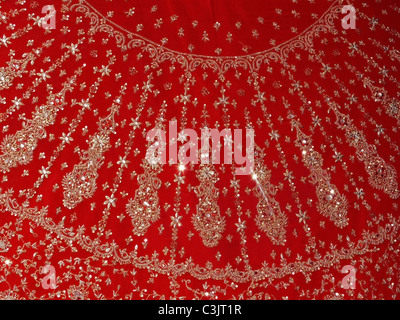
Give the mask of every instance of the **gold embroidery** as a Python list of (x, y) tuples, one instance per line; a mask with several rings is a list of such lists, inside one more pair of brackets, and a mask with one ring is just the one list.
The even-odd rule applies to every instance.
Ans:
[(254, 172), (252, 176), (258, 186), (252, 188), (255, 195), (259, 200), (257, 204), (257, 216), (255, 221), (259, 229), (266, 234), (273, 244), (280, 245), (284, 245), (286, 242), (286, 230), (288, 219), (284, 212), (282, 212), (278, 203), (273, 197), (276, 193), (275, 188), (270, 183), (271, 172), (262, 164), (261, 159), (260, 159), (255, 162)]
[(300, 130), (299, 125), (296, 121), (292, 120), (292, 124), (297, 132), (297, 138), (294, 144), (302, 150), (302, 158), (305, 165), (311, 172), (311, 181), (316, 187), (316, 191), (319, 202), (318, 207), (322, 215), (328, 217), (338, 227), (343, 228), (348, 224), (347, 211), (347, 206), (348, 206), (346, 198), (340, 194), (336, 186), (331, 183), (329, 175), (322, 167), (323, 160), (320, 154), (316, 151), (312, 145), (312, 141), (310, 137), (306, 135)]
[(144, 235), (151, 224), (160, 218), (160, 206), (157, 191), (161, 186), (161, 181), (157, 176), (161, 171), (159, 164), (149, 165), (146, 159), (141, 166), (144, 168), (144, 173), (139, 175), (137, 179), (139, 187), (135, 192), (135, 198), (129, 200), (126, 206), (126, 211), (129, 215), (131, 217), (134, 234), (140, 236)]
[[(38, 49), (32, 51), (34, 52), (25, 53), (23, 59), (14, 59), (12, 56), (9, 62), (7, 62), (8, 67), (0, 67), (0, 91), (6, 89), (10, 88), (12, 86), (14, 78), (21, 77), (28, 72), (26, 70), (28, 63), (32, 64), (42, 52), (42, 48)], [(49, 41), (50, 45), (53, 41)]]
[[(66, 104), (65, 99), (65, 92), (70, 90), (71, 84), (76, 83), (76, 75), (64, 84), (64, 89), (57, 94), (52, 94), (49, 96), (47, 104), (35, 108), (32, 119), (26, 120), (23, 124), (23, 128), (13, 135), (9, 135), (4, 138), (0, 147), (1, 152), (0, 159), (0, 169), (3, 173), (10, 171), (10, 169), (19, 165), (28, 164), (32, 159), (33, 153), (37, 146), (38, 140), (46, 138), (46, 132), (45, 128), (53, 124), (56, 118), (58, 111), (63, 109)], [(76, 73), (81, 73), (80, 67)]]
[(89, 143), (89, 149), (80, 155), (81, 161), (79, 164), (75, 165), (72, 171), (65, 176), (62, 182), (64, 190), (64, 198), (63, 203), (68, 209), (72, 209), (85, 199), (92, 197), (96, 189), (96, 182), (98, 175), (98, 171), (103, 164), (104, 160), (104, 153), (111, 147), (109, 135), (115, 132), (116, 125), (114, 117), (117, 114), (121, 104), (122, 96), (125, 93), (126, 85), (121, 88), (120, 94), (121, 95), (115, 99), (112, 105), (109, 109), (110, 113), (98, 122), (99, 131), (90, 137)]
[(336, 123), (337, 127), (345, 131), (346, 138), (350, 145), (357, 149), (356, 157), (361, 161), (364, 162), (365, 168), (369, 176), (369, 182), (374, 188), (385, 191), (391, 198), (395, 199), (399, 198), (400, 194), (397, 181), (397, 173), (395, 169), (392, 165), (388, 164), (377, 154), (376, 147), (373, 145), (368, 144), (362, 132), (357, 129), (348, 116), (340, 112), (338, 107), (330, 98), (326, 98), (327, 103), (336, 115)]
[(382, 87), (375, 86), (371, 80), (367, 77), (366, 76), (363, 80), (364, 86), (368, 88), (371, 92), (373, 99), (377, 102), (383, 103), (382, 104), (385, 109), (387, 114), (391, 117), (397, 120), (397, 124), (400, 125), (400, 102), (395, 98), (393, 98), (389, 97), (387, 91)]
[[(284, 59), (284, 57), (288, 57), (293, 48), (307, 48), (312, 47), (312, 40), (315, 35), (321, 32), (334, 29), (334, 20), (342, 10), (341, 0), (336, 0), (326, 12), (310, 27), (298, 36), (280, 45), (261, 52), (241, 56), (229, 57), (212, 57), (173, 51), (166, 48), (140, 36), (122, 28), (117, 26), (106, 18), (100, 15), (87, 1), (83, 1), (78, 4), (73, 3), (73, 0), (67, 0), (65, 5), (70, 5), (69, 9), (85, 14), (91, 18), (91, 32), (102, 31), (106, 31), (113, 35), (117, 42), (117, 46), (124, 51), (128, 49), (139, 48), (148, 53), (150, 58), (154, 59), (158, 64), (168, 60), (180, 63), (185, 70), (193, 71), (199, 68), (210, 68), (221, 76), (230, 69), (239, 67), (251, 73), (258, 70), (263, 64)], [(121, 32), (117, 28), (122, 30)]]
[(221, 216), (219, 207), (217, 203), (219, 192), (215, 185), (218, 180), (218, 173), (214, 170), (212, 165), (200, 165), (197, 175), (200, 182), (200, 185), (194, 188), (194, 190), (200, 202), (196, 206), (196, 213), (192, 218), (193, 224), (196, 230), (200, 232), (204, 245), (208, 247), (216, 247), (222, 236), (222, 234), (225, 228), (225, 219)]
[[(201, 76), (195, 72), (201, 72), (204, 80), (204, 92), (210, 94), (213, 90), (212, 86), (207, 83), (209, 79), (215, 80), (214, 84), (218, 91), (223, 93), (221, 101), (227, 103), (229, 97), (229, 105), (219, 106), (218, 112), (222, 111), (215, 121), (213, 113), (208, 114), (205, 106), (202, 114), (218, 125), (221, 118), (225, 126), (240, 126), (240, 115), (236, 117), (236, 110), (241, 110), (241, 102), (249, 97), (248, 89), (242, 90), (241, 84), (246, 77), (251, 89), (255, 89), (257, 93), (254, 105), (261, 101), (263, 116), (259, 119), (257, 114), (250, 112), (244, 114), (249, 120), (247, 125), (263, 130), (266, 122), (272, 131), (270, 135), (280, 156), (268, 168), (262, 160), (256, 164), (253, 178), (259, 184), (251, 190), (248, 186), (239, 185), (243, 182), (233, 177), (232, 183), (234, 190), (233, 205), (238, 217), (231, 218), (231, 212), (226, 211), (226, 216), (221, 217), (222, 204), (217, 202), (225, 193), (226, 189), (223, 185), (227, 176), (226, 167), (220, 169), (210, 166), (192, 167), (186, 173), (180, 172), (175, 176), (175, 180), (168, 178), (161, 180), (160, 172), (164, 166), (148, 166), (138, 177), (139, 188), (136, 190), (134, 199), (130, 199), (125, 207), (132, 221), (134, 235), (144, 235), (152, 223), (159, 221), (158, 229), (161, 238), (166, 235), (161, 232), (171, 232), (172, 236), (168, 234), (168, 240), (172, 239), (171, 245), (159, 250), (148, 251), (153, 249), (152, 245), (135, 237), (128, 238), (126, 247), (119, 237), (115, 235), (114, 224), (107, 224), (108, 216), (124, 224), (124, 214), (120, 212), (120, 207), (114, 208), (115, 201), (130, 195), (129, 190), (121, 181), (125, 173), (122, 168), (142, 150), (135, 149), (135, 141), (140, 141), (140, 137), (134, 136), (133, 129), (129, 134), (129, 139), (125, 141), (125, 154), (118, 162), (110, 159), (109, 166), (119, 164), (121, 169), (117, 173), (105, 203), (106, 208), (98, 228), (92, 226), (92, 232), (97, 234), (98, 238), (92, 239), (90, 235), (90, 227), (80, 225), (77, 229), (65, 225), (73, 222), (76, 217), (76, 213), (60, 208), (55, 208), (52, 203), (48, 204), (45, 196), (46, 205), (39, 207), (32, 207), (29, 200), (20, 205), (13, 197), (12, 191), (6, 191), (0, 194), (0, 206), (3, 212), (12, 216), (6, 216), (11, 222), (2, 226), (0, 230), (0, 271), (4, 272), (6, 281), (9, 272), (21, 275), (28, 272), (35, 272), (29, 279), (40, 287), (39, 279), (40, 265), (44, 260), (44, 255), (49, 262), (55, 253), (60, 254), (58, 270), (63, 276), (59, 278), (65, 290), (56, 290), (42, 294), (35, 291), (30, 292), (29, 296), (33, 298), (86, 298), (94, 296), (100, 299), (111, 297), (111, 295), (101, 291), (104, 285), (114, 284), (127, 279), (131, 274), (134, 278), (128, 292), (123, 289), (113, 290), (112, 298), (142, 298), (146, 299), (155, 298), (165, 299), (166, 297), (181, 298), (187, 297), (186, 289), (196, 298), (209, 298), (216, 299), (223, 297), (244, 299), (281, 298), (281, 292), (293, 290), (301, 298), (325, 297), (329, 299), (348, 297), (364, 298), (368, 296), (374, 297), (375, 293), (372, 289), (360, 290), (356, 296), (354, 292), (338, 293), (336, 269), (342, 264), (357, 261), (358, 272), (367, 278), (371, 278), (383, 268), (388, 274), (384, 278), (386, 289), (395, 295), (397, 277), (394, 271), (399, 247), (396, 241), (398, 237), (399, 220), (390, 214), (381, 214), (371, 211), (378, 207), (376, 203), (372, 208), (363, 201), (367, 212), (372, 217), (361, 221), (366, 224), (359, 230), (342, 229), (337, 235), (337, 242), (329, 240), (326, 244), (323, 235), (318, 240), (318, 236), (325, 227), (323, 219), (312, 220), (309, 226), (305, 224), (306, 219), (304, 207), (308, 209), (307, 204), (312, 208), (314, 199), (301, 199), (302, 183), (309, 186), (306, 174), (293, 181), (289, 181), (291, 160), (287, 161), (289, 154), (285, 149), (285, 142), (291, 146), (295, 145), (302, 153), (302, 160), (304, 164), (311, 172), (311, 182), (315, 185), (318, 201), (318, 210), (340, 227), (347, 225), (347, 200), (330, 181), (330, 177), (339, 166), (333, 164), (329, 170), (323, 170), (322, 157), (330, 154), (320, 153), (313, 149), (310, 136), (306, 135), (306, 127), (296, 126), (296, 135), (290, 133), (285, 126), (287, 122), (278, 111), (276, 120), (268, 112), (262, 101), (270, 100), (268, 104), (275, 101), (274, 93), (268, 94), (268, 81), (262, 75), (256, 75), (253, 71), (260, 70), (265, 71), (261, 66), (265, 65), (269, 72), (273, 73), (276, 67), (272, 62), (279, 61), (286, 67), (295, 69), (296, 65), (290, 65), (286, 59), (296, 47), (307, 50), (313, 47), (313, 39), (318, 37), (318, 41), (325, 42), (322, 33), (328, 30), (336, 33), (333, 22), (341, 8), (336, 1), (328, 13), (324, 13), (321, 19), (313, 26), (300, 36), (271, 50), (257, 54), (238, 57), (206, 57), (174, 52), (131, 34), (117, 31), (114, 27), (109, 25), (106, 19), (91, 11), (84, 8), (86, 2), (82, 2), (72, 7), (77, 10), (68, 12), (71, 1), (64, 1), (62, 9), (66, 18), (69, 14), (72, 22), (77, 14), (76, 24), (86, 17), (91, 21), (89, 44), (99, 40), (94, 36), (97, 31), (103, 35), (103, 44), (113, 37), (117, 39), (117, 44), (124, 52), (123, 61), (130, 60), (129, 54), (137, 54), (137, 61), (144, 56), (150, 60), (148, 65), (143, 66), (145, 73), (152, 69), (157, 76), (153, 87), (147, 86), (144, 95), (148, 92), (154, 93), (155, 98), (159, 93), (163, 94), (162, 88), (163, 74), (167, 68), (163, 69), (161, 65), (165, 62), (170, 63), (169, 70), (174, 80), (174, 73), (179, 69), (178, 81), (172, 81), (166, 88), (171, 88), (183, 83), (184, 73), (192, 84), (201, 81)], [(91, 193), (95, 192), (97, 179), (104, 162), (111, 151), (110, 134), (105, 128), (114, 129), (117, 124), (123, 127), (130, 116), (124, 113), (118, 121), (113, 117), (102, 118), (99, 122), (100, 131), (88, 137), (89, 148), (81, 155), (80, 164), (76, 165), (70, 174), (78, 172), (84, 173), (84, 167), (89, 168), (88, 180), (89, 184), (82, 183), (83, 194), (95, 198)], [(373, 145), (367, 143), (361, 131), (354, 126), (349, 129), (345, 129), (345, 136), (350, 145), (356, 148), (358, 159), (365, 163), (371, 184), (376, 188), (383, 190), (394, 198), (398, 198), (397, 191), (396, 171), (379, 157)], [(197, 174), (200, 184), (193, 189), (198, 197), (197, 212), (191, 217), (196, 229), (196, 224), (206, 246), (216, 248), (224, 248), (225, 241), (240, 241), (240, 245), (235, 245), (232, 251), (236, 250), (240, 251), (231, 263), (229, 255), (232, 252), (225, 253), (223, 249), (215, 254), (216, 262), (209, 258), (207, 262), (200, 264), (195, 259), (199, 257), (189, 249), (186, 242), (181, 240), (187, 236), (189, 240), (192, 235), (191, 231), (181, 227), (190, 225), (187, 220), (188, 216), (179, 210), (184, 209), (188, 214), (191, 208), (188, 204), (185, 208), (186, 189), (181, 187), (185, 181), (190, 181), (193, 170)], [(254, 248), (248, 244), (252, 241), (264, 241), (257, 233), (257, 227), (268, 235), (273, 244), (284, 244), (286, 239), (303, 240), (305, 253), (298, 251), (290, 253), (290, 248), (279, 247), (279, 253), (272, 251), (268, 251), (267, 258), (261, 257), (260, 263), (254, 264)], [(181, 97), (185, 102), (180, 115), (183, 122), (189, 121), (195, 128), (198, 115), (196, 105), (200, 99), (196, 98), (196, 87), (191, 90), (185, 86), (185, 92)], [(136, 119), (132, 119), (132, 125), (135, 129), (140, 126), (139, 119), (143, 122), (142, 133), (145, 134), (146, 128), (150, 128), (153, 120), (150, 115), (160, 111), (158, 107), (156, 112), (150, 107), (146, 108), (148, 119), (140, 119), (139, 115), (144, 106), (137, 106), (136, 113)], [(0, 293), (0, 298), (16, 298), (28, 296), (24, 279), (20, 285), (16, 282), (12, 289), (8, 289)], [(351, 198), (351, 193), (355, 191), (357, 198), (363, 198), (364, 190), (355, 187), (357, 177), (361, 185), (363, 176), (346, 177), (346, 183), (351, 181), (351, 187), (345, 184), (343, 188)], [(242, 206), (242, 196), (252, 196), (252, 190), (258, 200), (257, 213), (246, 212), (246, 207)], [(299, 288), (294, 280), (299, 274), (303, 274), (307, 283), (312, 278), (317, 286), (321, 280), (321, 287), (315, 287), (315, 290)], [(341, 160), (340, 148), (336, 148), (336, 143), (341, 144), (340, 136), (330, 139), (326, 135), (326, 131), (322, 131), (330, 145), (327, 147), (335, 151), (335, 159)], [(172, 194), (175, 186), (175, 196), (160, 203), (158, 196), (162, 181)], [(290, 185), (291, 197), (286, 197), (287, 203), (283, 204), (277, 201), (276, 193), (279, 188), (285, 188)], [(170, 286), (157, 286), (157, 292), (147, 292), (145, 282), (152, 284), (161, 279), (169, 282)], [(276, 179), (275, 172), (279, 174), (282, 168), (287, 170), (284, 175), (289, 178), (275, 186), (271, 184), (271, 175)], [(313, 116), (313, 125), (324, 126), (324, 119), (328, 124), (331, 118), (327, 117), (320, 121), (314, 112)], [(64, 157), (60, 155), (59, 149), (55, 149), (48, 163), (53, 163)], [(295, 217), (300, 216), (300, 223), (304, 222), (305, 234), (298, 230)], [(161, 214), (161, 207), (166, 211), (171, 206), (174, 212), (165, 219)], [(234, 69), (239, 80), (231, 79), (226, 75), (230, 69)], [(14, 248), (21, 243), (12, 258), (6, 256), (7, 250)], [(8, 178), (5, 174), (2, 183), (7, 186), (7, 177), (10, 181), (14, 172), (8, 168), (5, 172), (12, 171)], [(75, 123), (69, 127), (71, 133), (79, 134), (76, 130), (79, 123)], [(33, 179), (33, 172), (26, 170), (20, 175), (24, 180), (30, 173)], [(122, 152), (118, 148), (124, 141), (117, 140), (115, 144), (115, 152)], [(80, 247), (87, 251), (83, 256), (79, 254), (73, 255)], [(237, 103), (235, 91), (238, 86), (238, 95), (245, 98)], [(393, 213), (398, 209), (397, 202), (393, 201), (388, 206), (392, 205)], [(23, 236), (25, 231), (32, 234), (28, 243)], [(100, 54), (102, 50), (94, 50), (89, 53), (93, 57)], [(52, 139), (50, 128), (45, 127), (45, 135)], [(117, 93), (112, 87), (106, 94), (110, 97)], [(375, 200), (380, 201), (378, 192), (370, 200), (372, 205)], [(96, 198), (90, 205), (102, 204), (103, 200)], [(36, 149), (39, 139), (34, 138), (36, 142), (30, 143), (30, 147)], [(277, 293), (271, 293), (266, 286), (275, 286)], [(343, 161), (342, 166), (347, 176), (350, 170)], [(106, 48), (107, 54), (116, 48), (114, 44)], [(57, 214), (61, 214), (59, 222), (55, 222), (54, 208)], [(169, 108), (166, 114), (176, 116), (179, 112), (173, 114), (173, 108)], [(63, 170), (68, 167), (68, 160), (60, 165)], [(14, 263), (12, 268), (8, 268), (13, 259), (18, 259), (18, 264)], [(315, 56), (315, 52), (309, 51), (311, 63)], [(357, 140), (357, 145), (350, 144), (354, 135)], [(260, 87), (250, 79), (260, 79)], [(273, 85), (277, 90), (280, 86), (278, 79)], [(57, 192), (58, 184), (54, 183), (52, 192)], [(335, 112), (339, 124), (342, 114)], [(42, 168), (39, 173), (46, 177), (47, 172)], [(79, 174), (72, 179), (80, 184)], [(173, 228), (165, 230), (165, 221)], [(275, 128), (272, 128), (272, 120), (278, 121)], [(223, 180), (217, 183), (214, 179), (223, 176)], [(211, 179), (206, 177), (210, 171), (214, 173)], [(121, 74), (115, 74), (115, 80), (121, 79)], [(139, 90), (137, 85), (133, 85), (135, 94)], [(105, 191), (108, 187), (109, 179), (103, 186)], [(302, 113), (307, 106), (298, 106)], [(41, 201), (42, 194), (38, 194), (36, 201)], [(323, 153), (326, 146), (321, 143), (320, 147)], [(26, 194), (24, 190), (19, 190), (19, 196)], [(264, 143), (269, 148), (269, 139), (265, 139)], [(183, 69), (176, 68), (175, 63), (182, 65)], [(49, 156), (39, 154), (39, 160)], [(358, 202), (354, 201), (354, 210), (357, 210)], [(15, 157), (21, 158), (21, 154), (14, 152)], [(72, 283), (79, 278), (82, 284)], [(87, 133), (87, 128), (83, 125), (82, 132)], [(297, 163), (297, 155), (293, 155), (293, 161)], [(42, 191), (39, 187), (40, 183), (36, 185), (38, 193)], [(351, 123), (350, 117), (345, 118), (345, 122)], [(18, 142), (19, 136), (13, 135), (14, 140)], [(61, 255), (64, 250), (68, 250), (65, 257)], [(97, 87), (89, 92), (98, 93)], [(71, 203), (71, 208), (81, 201)], [(392, 258), (390, 267), (385, 265)], [(85, 29), (79, 29), (79, 33), (85, 33)], [(310, 62), (310, 74), (314, 67)], [(212, 280), (212, 284), (205, 283), (208, 279)], [(188, 75), (188, 70), (194, 71), (192, 75)], [(386, 104), (389, 108), (393, 98)], [(86, 83), (81, 83), (81, 92)], [(23, 155), (32, 156), (32, 153), (23, 153)], [(92, 159), (92, 167), (89, 166), (89, 159)], [(298, 215), (293, 210), (302, 210)], [(194, 218), (204, 216), (206, 220)], [(304, 57), (299, 53), (298, 57), (300, 60)], [(64, 124), (71, 120), (66, 117)], [(98, 70), (99, 66), (94, 66), (93, 70)], [(285, 108), (290, 110), (290, 106), (285, 104)], [(12, 111), (20, 111), (16, 106)], [(208, 223), (207, 218), (215, 219)], [(270, 111), (274, 114), (275, 110), (271, 107)], [(395, 158), (389, 154), (393, 163)], [(216, 71), (215, 79), (214, 74), (208, 71)], [(3, 133), (8, 129), (4, 125)], [(215, 227), (211, 230), (206, 228), (211, 226)], [(135, 249), (129, 249), (132, 243)], [(140, 62), (135, 67), (141, 68)], [(295, 89), (300, 88), (300, 81)], [(306, 88), (306, 81), (301, 84)], [(129, 110), (134, 106), (128, 104)], [(288, 93), (293, 94), (291, 87)], [(288, 218), (292, 224), (288, 226)], [(34, 103), (36, 97), (31, 97)], [(280, 211), (285, 206), (285, 212)], [(63, 96), (62, 104), (66, 100)], [(32, 2), (31, 7), (37, 4)], [(30, 89), (24, 92), (31, 93)], [(200, 172), (205, 175), (200, 177)], [(227, 229), (233, 234), (228, 234)], [(291, 109), (297, 109), (296, 105)], [(335, 206), (339, 203), (339, 209)], [(275, 260), (275, 254), (279, 260)], [(237, 262), (237, 266), (231, 265)], [(141, 254), (142, 248), (145, 252)]]

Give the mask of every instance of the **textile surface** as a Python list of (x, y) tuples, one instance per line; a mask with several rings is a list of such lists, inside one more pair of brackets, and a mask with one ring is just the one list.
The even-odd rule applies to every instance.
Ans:
[[(399, 299), (399, 239), (400, 83), (398, 77), (400, 65), (400, 2), (394, 1), (260, 0), (148, 0), (57, 0), (49, 1), (1, 0), (0, 11), (0, 299)], [(201, 161), (201, 152), (195, 153), (195, 161), (183, 163), (187, 149), (199, 151), (202, 128), (228, 132), (223, 144), (254, 155), (250, 173), (238, 174), (240, 163), (220, 157), (220, 163)], [(165, 149), (169, 151), (165, 163), (148, 161), (149, 147), (154, 146), (147, 133), (156, 128), (172, 138)], [(343, 20), (352, 10), (342, 12), (344, 5), (354, 7), (355, 27)], [(254, 143), (248, 144), (248, 132), (254, 132)], [(172, 159), (174, 145), (178, 150), (178, 162)], [(198, 135), (192, 141), (184, 132)], [(243, 134), (237, 141), (235, 128)]]

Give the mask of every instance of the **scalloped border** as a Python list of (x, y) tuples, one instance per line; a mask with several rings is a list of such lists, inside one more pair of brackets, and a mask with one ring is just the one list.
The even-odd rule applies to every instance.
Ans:
[(299, 48), (307, 50), (313, 46), (313, 40), (319, 32), (335, 32), (334, 20), (337, 19), (343, 5), (343, 0), (335, 0), (328, 10), (313, 24), (310, 26), (299, 35), (279, 45), (260, 52), (254, 53), (248, 55), (228, 56), (210, 56), (179, 52), (165, 47), (137, 34), (131, 32), (119, 26), (112, 21), (102, 15), (91, 5), (85, 0), (81, 0), (77, 3), (73, 3), (75, 0), (63, 0), (66, 9), (82, 13), (86, 16), (90, 18), (91, 27), (90, 32), (106, 32), (113, 35), (117, 42), (117, 46), (123, 51), (135, 48), (141, 48), (144, 52), (148, 52), (149, 57), (160, 63), (168, 60), (174, 63), (180, 63), (186, 71), (193, 71), (200, 67), (204, 69), (210, 68), (221, 76), (230, 69), (240, 67), (252, 73), (258, 71), (263, 64), (268, 64), (272, 61), (276, 62), (285, 60), (294, 49)]

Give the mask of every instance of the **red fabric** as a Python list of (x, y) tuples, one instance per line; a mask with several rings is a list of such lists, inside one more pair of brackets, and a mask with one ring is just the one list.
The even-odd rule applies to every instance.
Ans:
[[(56, 29), (46, 30), (39, 26), (43, 6), (50, 3), (39, 1), (8, 1), (0, 3), (0, 74), (5, 79), (0, 82), (1, 159), (0, 298), (23, 299), (398, 299), (399, 289), (399, 191), (398, 182), (400, 106), (398, 72), (400, 58), (399, 7), (394, 1), (354, 2), (357, 29), (343, 29), (341, 1), (155, 1), (70, 1), (54, 1)], [(181, 172), (177, 164), (152, 167), (145, 161), (147, 132), (155, 127), (167, 129), (169, 121), (178, 120), (178, 131), (187, 127), (200, 133), (201, 128), (255, 129), (255, 156), (254, 175), (234, 176), (236, 164), (188, 165)], [(355, 269), (355, 289), (342, 288), (342, 268), (348, 264)], [(44, 265), (54, 266), (56, 287), (47, 289), (42, 286)]]

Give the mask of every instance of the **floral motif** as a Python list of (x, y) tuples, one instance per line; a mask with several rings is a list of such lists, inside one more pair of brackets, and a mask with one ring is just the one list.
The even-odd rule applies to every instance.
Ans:
[(214, 247), (218, 245), (218, 243), (222, 237), (222, 234), (225, 228), (225, 219), (221, 216), (219, 207), (217, 203), (219, 195), (218, 189), (214, 186), (218, 180), (218, 176), (212, 165), (202, 165), (197, 174), (200, 184), (194, 190), (199, 200), (199, 202), (196, 207), (196, 213), (192, 218), (193, 224), (196, 230), (200, 232), (204, 245), (208, 247)]

